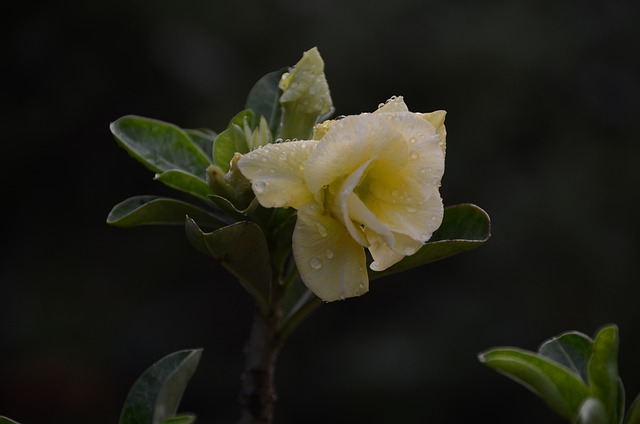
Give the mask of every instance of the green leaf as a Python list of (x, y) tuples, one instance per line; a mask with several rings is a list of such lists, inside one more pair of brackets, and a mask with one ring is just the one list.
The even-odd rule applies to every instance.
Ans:
[(640, 394), (633, 402), (629, 408), (626, 416), (624, 420), (624, 424), (640, 424)]
[(217, 135), (215, 132), (208, 129), (184, 129), (185, 133), (188, 135), (191, 140), (208, 158), (212, 158), (213, 152), (213, 144)]
[(264, 116), (269, 126), (271, 133), (275, 136), (279, 127), (282, 113), (282, 109), (279, 101), (282, 93), (278, 85), (286, 69), (283, 69), (266, 74), (253, 86), (249, 93), (246, 104), (246, 109), (250, 109), (254, 111), (257, 116)]
[(137, 116), (125, 116), (112, 123), (110, 128), (117, 141), (124, 148), (134, 157), (148, 168), (157, 173), (173, 169), (181, 170), (197, 176), (206, 176), (206, 169), (211, 163), (207, 155), (200, 150), (183, 130), (172, 124)]
[(518, 382), (543, 399), (554, 411), (567, 420), (573, 420), (577, 415), (582, 403), (589, 395), (588, 388), (577, 375), (556, 362), (532, 352), (514, 348), (495, 348), (479, 355), (480, 361)]
[(3, 416), (0, 416), (0, 424), (20, 424), (8, 418)]
[(490, 238), (490, 220), (488, 214), (476, 205), (470, 204), (461, 204), (445, 208), (443, 221), (440, 227), (433, 235), (430, 241), (414, 254), (405, 258), (386, 270), (379, 272), (368, 270), (370, 280), (393, 274), (446, 258), (453, 255), (474, 249), (480, 246)]
[(243, 286), (254, 298), (265, 312), (269, 301), (271, 293), (271, 265), (268, 245), (263, 233), (258, 225), (250, 221), (243, 221), (232, 224), (209, 233), (204, 233), (192, 219), (186, 219), (186, 231), (188, 239), (195, 248), (212, 257), (223, 265), (230, 273), (236, 277)]
[(169, 418), (162, 421), (161, 424), (192, 424), (196, 421), (196, 417), (193, 415), (182, 415), (170, 418)]
[(248, 152), (248, 146), (246, 140), (245, 134), (239, 125), (231, 124), (229, 128), (219, 134), (216, 138), (213, 149), (214, 162), (218, 166), (225, 172), (228, 172), (230, 168), (230, 162), (236, 152), (244, 154)]
[(618, 330), (616, 325), (609, 325), (601, 329), (596, 335), (593, 348), (593, 354), (588, 365), (588, 373), (591, 392), (594, 396), (600, 400), (608, 413), (610, 423), (618, 423), (621, 414), (620, 407), (620, 383), (618, 373), (617, 361), (618, 349)]
[(178, 351), (165, 357), (145, 371), (134, 384), (128, 394), (120, 417), (119, 424), (160, 424), (169, 418), (174, 417), (183, 393), (199, 362), (202, 349)]
[(207, 182), (189, 173), (177, 169), (173, 169), (155, 175), (155, 180), (161, 182), (169, 187), (179, 190), (209, 202), (209, 195), (213, 194), (211, 188)]
[(588, 374), (587, 367), (593, 351), (593, 340), (589, 337), (579, 332), (568, 332), (556, 337), (555, 337), (543, 343), (539, 349), (538, 353), (563, 365), (580, 377), (586, 385), (588, 383)]
[(107, 218), (107, 223), (115, 226), (124, 227), (135, 227), (145, 225), (184, 225), (185, 219), (187, 215), (197, 220), (201, 225), (213, 228), (217, 228), (226, 224), (222, 219), (200, 208), (188, 203), (173, 199), (147, 195), (132, 197), (114, 206)]
[(578, 424), (610, 424), (608, 420), (606, 412), (602, 402), (595, 398), (589, 396), (583, 403), (580, 409), (576, 422)]

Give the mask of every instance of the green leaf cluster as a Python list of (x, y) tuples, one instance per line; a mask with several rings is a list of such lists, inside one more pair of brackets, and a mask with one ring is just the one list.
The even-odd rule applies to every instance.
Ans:
[(552, 410), (571, 423), (584, 424), (640, 424), (640, 395), (634, 402), (625, 416), (625, 396), (623, 384), (618, 374), (617, 358), (618, 354), (618, 328), (614, 325), (608, 325), (599, 330), (593, 339), (579, 332), (567, 332), (544, 342), (536, 352), (510, 347), (494, 348), (480, 354), (479, 360), (492, 368), (518, 382), (540, 397)]

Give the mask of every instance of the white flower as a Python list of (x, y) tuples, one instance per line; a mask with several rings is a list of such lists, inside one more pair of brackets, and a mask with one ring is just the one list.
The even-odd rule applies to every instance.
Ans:
[(373, 113), (349, 116), (339, 120), (327, 121), (316, 126), (313, 139), (266, 145), (243, 156), (238, 163), (241, 172), (251, 181), (253, 191), (263, 207), (292, 207), (298, 210), (293, 239), (293, 254), (302, 279), (309, 289), (326, 302), (360, 295), (369, 290), (364, 247), (369, 249), (372, 257), (371, 270), (381, 271), (400, 261), (404, 256), (413, 255), (442, 223), (443, 206), (439, 191), (441, 179), (444, 171), (445, 143), (444, 111), (423, 114), (410, 112), (401, 97), (394, 97)]

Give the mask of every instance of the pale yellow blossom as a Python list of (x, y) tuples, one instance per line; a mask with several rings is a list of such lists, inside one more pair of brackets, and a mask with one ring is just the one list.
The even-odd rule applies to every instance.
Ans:
[(263, 207), (292, 207), (298, 210), (293, 239), (293, 254), (302, 279), (309, 289), (326, 302), (360, 295), (368, 291), (365, 246), (374, 260), (370, 266), (373, 271), (384, 270), (417, 251), (442, 223), (443, 209), (439, 188), (444, 169), (445, 143), (444, 110), (424, 114), (410, 112), (401, 97), (394, 97), (370, 114), (355, 115), (318, 124), (314, 130), (314, 139), (271, 144), (257, 149), (243, 156), (238, 163), (239, 170), (251, 181), (253, 191)]

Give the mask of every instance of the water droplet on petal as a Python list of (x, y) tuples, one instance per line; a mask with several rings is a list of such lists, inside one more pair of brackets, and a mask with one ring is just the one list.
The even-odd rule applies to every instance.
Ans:
[(412, 206), (408, 206), (405, 208), (407, 212), (412, 213), (413, 213), (417, 212), (417, 208), (416, 208)]
[(326, 227), (321, 223), (316, 223), (316, 227), (321, 237), (327, 237), (328, 233), (328, 231)]
[(279, 155), (279, 159), (282, 161), (286, 161), (287, 160), (287, 156), (286, 153), (282, 153)]
[(262, 181), (255, 181), (253, 185), (253, 187), (254, 191), (258, 194), (260, 194), (264, 192), (266, 187), (266, 182)]
[(332, 249), (327, 249), (325, 253), (325, 254), (328, 259), (332, 259), (334, 257), (334, 253)]
[(397, 197), (399, 194), (399, 190), (396, 189), (392, 191), (391, 194), (393, 197)]
[(409, 138), (411, 139), (409, 140), (411, 144), (417, 143), (415, 142), (417, 141), (416, 137), (411, 137), (413, 138)]
[(309, 259), (309, 265), (314, 269), (319, 270), (322, 266), (322, 264), (320, 260), (316, 257), (313, 257)]
[(417, 152), (413, 151), (415, 152), (411, 152), (410, 157), (413, 161), (414, 160), (418, 159), (419, 156)]

